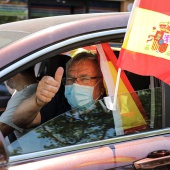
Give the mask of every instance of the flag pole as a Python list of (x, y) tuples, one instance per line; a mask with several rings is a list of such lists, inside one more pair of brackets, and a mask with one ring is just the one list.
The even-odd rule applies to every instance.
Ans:
[(118, 68), (118, 72), (117, 76), (115, 89), (113, 103), (113, 110), (116, 110), (117, 97), (119, 84), (120, 80), (121, 68)]

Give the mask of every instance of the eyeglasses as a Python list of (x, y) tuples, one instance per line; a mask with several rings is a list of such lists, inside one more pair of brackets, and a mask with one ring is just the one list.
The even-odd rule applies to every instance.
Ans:
[(66, 78), (62, 78), (62, 81), (64, 85), (72, 85), (72, 84), (76, 82), (74, 81), (80, 82), (85, 85), (89, 84), (91, 81), (91, 80), (99, 78), (102, 78), (100, 77), (81, 77), (73, 78), (70, 77)]

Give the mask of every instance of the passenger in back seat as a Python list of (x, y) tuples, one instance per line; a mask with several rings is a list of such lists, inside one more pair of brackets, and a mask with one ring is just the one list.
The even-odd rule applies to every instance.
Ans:
[(29, 98), (22, 102), (22, 103), (17, 109), (14, 115), (13, 120), (16, 125), (23, 128), (28, 128), (36, 126), (45, 122), (73, 108), (80, 107), (85, 104), (90, 103), (92, 104), (95, 100), (102, 98), (105, 93), (105, 90), (102, 79), (102, 75), (99, 64), (97, 58), (94, 54), (87, 52), (83, 52), (76, 54), (76, 56), (68, 62), (66, 70), (66, 76), (63, 80), (65, 86), (65, 90), (64, 94), (58, 92), (60, 87), (63, 73), (63, 68), (58, 68), (55, 74), (54, 78), (50, 76), (44, 76), (39, 83), (36, 93)]
[(7, 105), (7, 107), (0, 117), (0, 129), (4, 137), (8, 135), (15, 130), (15, 133), (17, 137), (18, 137), (24, 134), (25, 130), (25, 129), (20, 128), (13, 123), (12, 118), (13, 120), (13, 115), (16, 109), (22, 101), (34, 94), (37, 88), (37, 81), (34, 72), (34, 67), (31, 67), (15, 75), (6, 81), (6, 84), (12, 89), (16, 89), (16, 90), (15, 94), (13, 94)]

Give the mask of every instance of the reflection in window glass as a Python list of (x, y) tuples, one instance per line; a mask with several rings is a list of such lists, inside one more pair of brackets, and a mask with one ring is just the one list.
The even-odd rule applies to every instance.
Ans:
[(106, 108), (104, 100), (99, 100), (93, 105), (89, 107), (85, 106), (81, 108), (69, 111), (51, 120), (36, 128), (14, 142), (8, 147), (11, 155), (15, 155), (45, 150), (56, 148), (67, 147), (65, 146), (75, 145), (98, 141), (106, 139), (115, 138), (119, 136), (131, 134), (153, 130), (162, 128), (161, 120), (162, 116), (161, 107), (162, 109), (161, 88), (157, 88), (150, 90), (152, 89), (143, 90), (136, 92), (118, 95), (118, 102), (116, 111), (112, 111)]

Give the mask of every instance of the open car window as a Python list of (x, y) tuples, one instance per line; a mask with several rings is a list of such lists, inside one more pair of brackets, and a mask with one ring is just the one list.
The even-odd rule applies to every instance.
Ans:
[(163, 128), (162, 123), (163, 118), (162, 111), (162, 107), (161, 88), (150, 89), (137, 91), (130, 93), (118, 94), (118, 102), (116, 111), (112, 111), (106, 108), (105, 99), (98, 100), (92, 105), (86, 105), (81, 108), (68, 111), (57, 117), (43, 124), (31, 131), (26, 134), (9, 145), (8, 148), (10, 155), (17, 155), (52, 149), (58, 149), (68, 147), (75, 145), (84, 145), (101, 141), (104, 143), (106, 139), (111, 139), (116, 138), (122, 141), (126, 141), (126, 135), (137, 134)]

